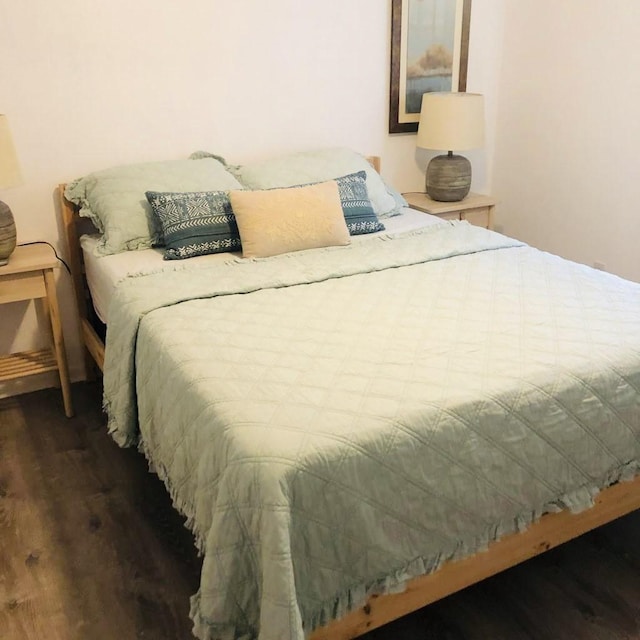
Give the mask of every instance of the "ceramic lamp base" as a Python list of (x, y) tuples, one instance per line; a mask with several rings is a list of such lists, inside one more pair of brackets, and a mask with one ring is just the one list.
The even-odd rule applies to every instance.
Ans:
[(469, 194), (471, 183), (471, 164), (466, 157), (450, 153), (446, 155), (439, 155), (432, 159), (427, 168), (425, 190), (431, 199), (444, 202), (456, 202), (465, 198)]
[(14, 219), (11, 210), (4, 202), (0, 201), (0, 266), (6, 265), (10, 256), (14, 251), (16, 244), (16, 229)]

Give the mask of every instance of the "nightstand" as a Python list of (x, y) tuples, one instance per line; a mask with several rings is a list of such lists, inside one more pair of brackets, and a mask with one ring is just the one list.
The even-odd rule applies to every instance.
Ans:
[(0, 382), (57, 370), (59, 376), (66, 416), (71, 417), (73, 413), (70, 382), (55, 283), (54, 269), (58, 268), (59, 264), (51, 248), (43, 243), (16, 247), (7, 265), (0, 267), (0, 305), (18, 301), (41, 300), (44, 314), (49, 320), (47, 330), (51, 338), (51, 348), (17, 353), (0, 356)]
[(461, 201), (455, 202), (441, 202), (433, 200), (422, 192), (412, 192), (402, 194), (412, 208), (449, 220), (467, 220), (469, 223), (491, 229), (492, 225), (493, 211), (497, 201), (490, 196), (479, 194), (471, 193)]

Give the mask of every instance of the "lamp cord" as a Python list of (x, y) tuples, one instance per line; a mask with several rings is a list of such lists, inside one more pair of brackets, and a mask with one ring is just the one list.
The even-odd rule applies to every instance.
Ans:
[(40, 244), (45, 244), (49, 246), (53, 251), (57, 260), (64, 265), (68, 273), (71, 275), (71, 271), (69, 266), (58, 254), (54, 245), (49, 242), (45, 241), (34, 241), (30, 242), (20, 243), (16, 246), (24, 246)]

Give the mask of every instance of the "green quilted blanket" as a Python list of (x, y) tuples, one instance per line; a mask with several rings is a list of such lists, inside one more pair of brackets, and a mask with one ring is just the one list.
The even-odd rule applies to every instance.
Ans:
[(232, 260), (228, 264), (132, 278), (120, 284), (109, 313), (104, 384), (110, 431), (121, 445), (139, 444), (192, 528), (204, 558), (200, 589), (191, 601), (194, 632), (200, 639), (258, 637), (262, 640), (304, 639), (305, 633), (363, 603), (369, 593), (401, 588), (407, 579), (435, 570), (445, 560), (474, 553), (502, 535), (526, 527), (547, 510), (588, 508), (600, 488), (635, 475), (640, 468), (640, 286), (559, 258), (464, 223), (452, 223), (394, 237), (373, 237), (351, 246), (303, 252), (262, 260)]

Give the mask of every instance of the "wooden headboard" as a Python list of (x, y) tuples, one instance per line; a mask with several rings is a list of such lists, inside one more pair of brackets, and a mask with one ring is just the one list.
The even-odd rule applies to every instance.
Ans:
[(86, 233), (97, 233), (96, 229), (89, 219), (79, 215), (79, 208), (65, 198), (64, 194), (66, 185), (61, 183), (58, 187), (58, 196), (62, 214), (64, 233), (66, 239), (69, 265), (71, 273), (78, 312), (82, 343), (85, 348), (85, 364), (87, 377), (91, 378), (95, 365), (102, 371), (104, 366), (104, 338), (105, 328), (94, 312), (90, 293), (86, 279), (82, 251), (80, 245), (80, 236)]

